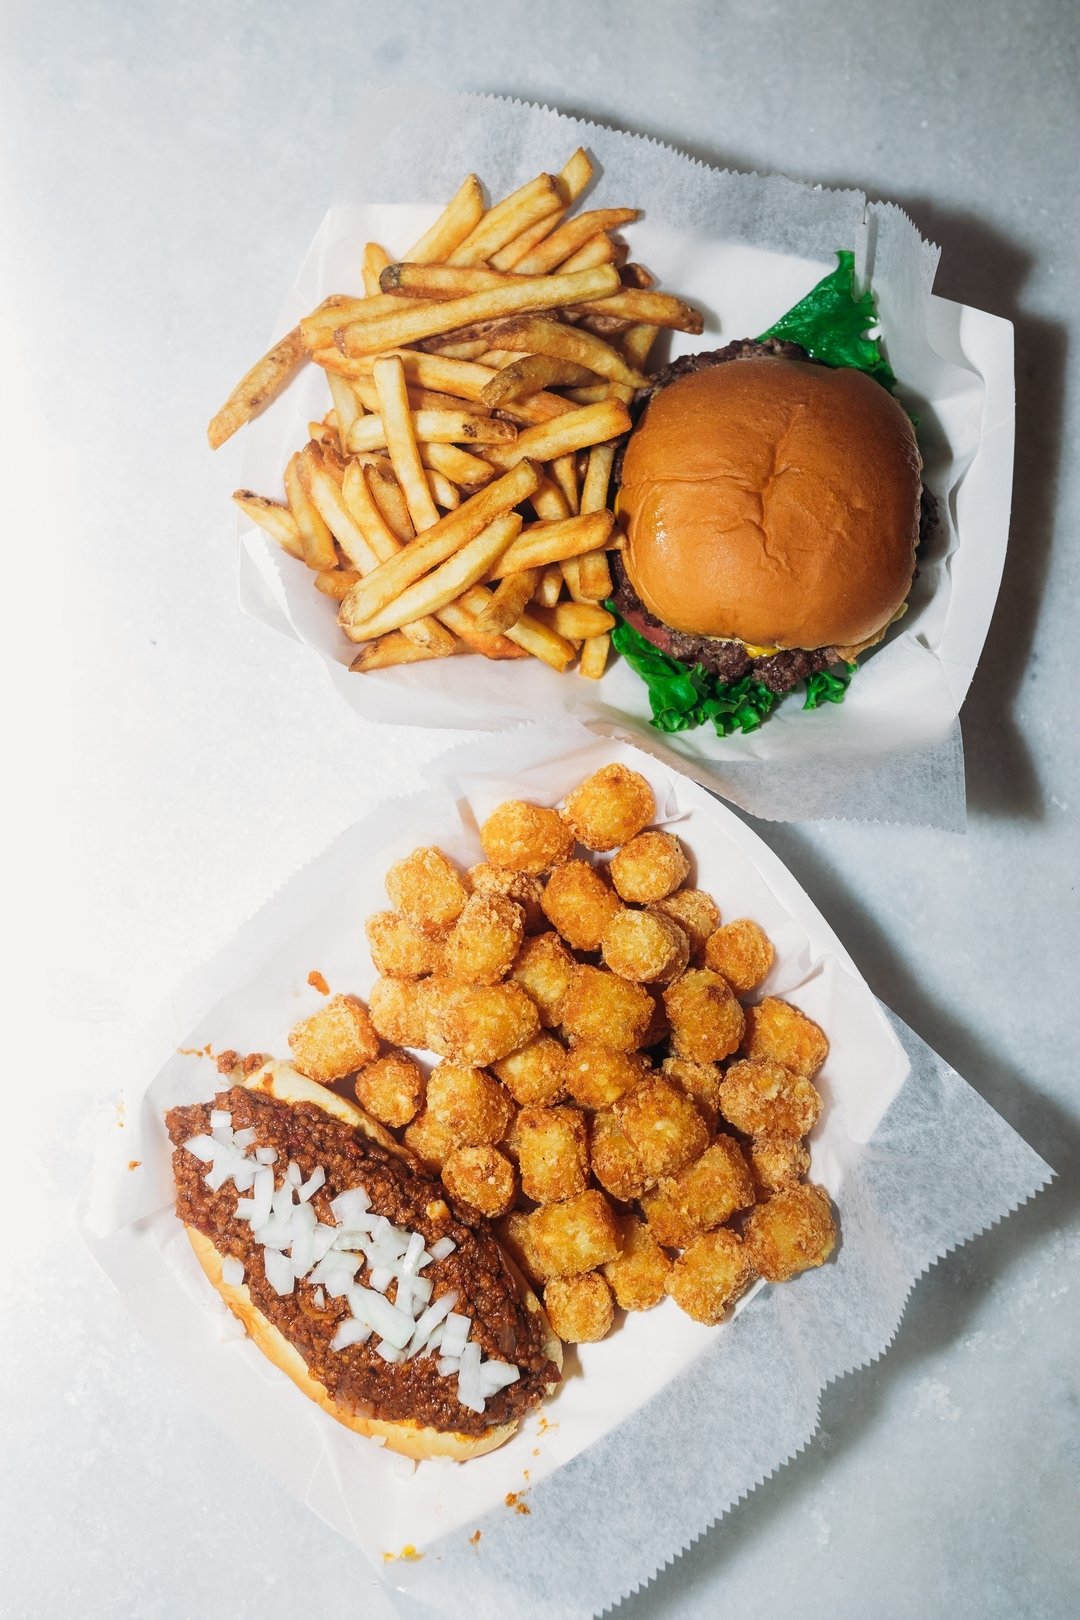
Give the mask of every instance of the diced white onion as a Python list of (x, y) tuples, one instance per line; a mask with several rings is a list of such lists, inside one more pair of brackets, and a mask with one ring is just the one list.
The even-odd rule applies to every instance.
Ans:
[(313, 1233), (314, 1253), (316, 1262), (320, 1261), (329, 1251), (333, 1246), (337, 1228), (321, 1223), (317, 1223)]
[(210, 1135), (198, 1135), (183, 1143), (185, 1149), (203, 1163), (210, 1164), (215, 1161), (220, 1151), (220, 1145)]
[(436, 1241), (431, 1248), (432, 1260), (439, 1261), (448, 1257), (455, 1249), (457, 1245), (449, 1236), (444, 1236)]
[(297, 1278), (302, 1278), (311, 1270), (314, 1263), (314, 1244), (311, 1230), (294, 1231), (290, 1253), (293, 1272)]
[(209, 1122), (212, 1130), (216, 1128), (230, 1128), (232, 1116), (230, 1111), (215, 1109), (210, 1109)]
[(232, 1173), (232, 1180), (238, 1192), (247, 1192), (253, 1187), (256, 1170), (256, 1166), (249, 1161), (245, 1160), (236, 1165)]
[(323, 1166), (316, 1166), (311, 1175), (298, 1189), (298, 1198), (305, 1204), (312, 1196), (314, 1192), (324, 1185), (327, 1177)]
[(412, 1318), (385, 1299), (383, 1295), (367, 1288), (357, 1287), (349, 1291), (349, 1302), (354, 1314), (369, 1323), (378, 1334), (396, 1348), (403, 1348), (410, 1340), (414, 1326)]
[(458, 1377), (458, 1399), (462, 1405), (476, 1412), (484, 1412), (484, 1399), (481, 1392), (479, 1373), (481, 1354), (479, 1345), (474, 1342), (466, 1344), (462, 1352)]
[(417, 1321), (410, 1342), (410, 1349), (423, 1347), (433, 1329), (447, 1317), (457, 1303), (458, 1293), (452, 1290), (433, 1301), (426, 1309)]
[(326, 1297), (322, 1286), (315, 1288), (313, 1292), (313, 1301), (317, 1309), (321, 1310), (325, 1310), (326, 1306)]
[(274, 1173), (271, 1167), (261, 1165), (255, 1172), (253, 1200), (255, 1206), (251, 1217), (253, 1227), (263, 1225), (270, 1217), (274, 1190)]
[(404, 1359), (404, 1351), (382, 1339), (375, 1347), (376, 1353), (389, 1363), (398, 1363)]
[(234, 1147), (245, 1152), (249, 1147), (253, 1146), (257, 1138), (257, 1130), (252, 1126), (233, 1133), (232, 1142)]
[(233, 1134), (230, 1126), (218, 1126), (213, 1128), (211, 1132), (212, 1138), (222, 1146), (226, 1148), (232, 1148)]
[(366, 1342), (372, 1331), (370, 1327), (354, 1318), (349, 1318), (341, 1323), (331, 1342), (330, 1349), (337, 1351), (344, 1349), (354, 1344)]
[(267, 1280), (278, 1295), (284, 1296), (294, 1293), (294, 1275), (291, 1261), (279, 1251), (264, 1248), (263, 1255), (264, 1268)]
[(331, 1202), (331, 1210), (340, 1225), (348, 1226), (353, 1216), (361, 1214), (370, 1209), (370, 1199), (364, 1188), (355, 1188), (340, 1193)]
[(372, 1269), (370, 1276), (370, 1287), (381, 1294), (385, 1293), (394, 1277), (393, 1271), (387, 1266), (377, 1266)]
[(402, 1270), (405, 1275), (414, 1275), (418, 1273), (425, 1250), (424, 1239), (420, 1233), (414, 1232), (409, 1236), (402, 1262)]
[(460, 1359), (456, 1357), (442, 1357), (437, 1364), (437, 1371), (442, 1376), (456, 1376), (460, 1370)]
[(255, 1157), (258, 1163), (265, 1165), (271, 1165), (275, 1163), (278, 1156), (277, 1149), (271, 1146), (266, 1147), (257, 1147), (255, 1151)]
[(222, 1279), (225, 1284), (235, 1287), (241, 1286), (244, 1280), (244, 1265), (238, 1258), (227, 1256), (222, 1259), (221, 1269)]
[(470, 1317), (452, 1311), (446, 1318), (442, 1338), (442, 1346), (445, 1356), (459, 1356), (468, 1340), (472, 1325)]
[(295, 1161), (289, 1161), (286, 1172), (286, 1180), (294, 1186), (299, 1187), (302, 1183), (303, 1179), (301, 1170)]
[(482, 1361), (479, 1370), (479, 1381), (481, 1396), (486, 1398), (520, 1379), (520, 1371), (517, 1366), (494, 1359)]
[(417, 1301), (425, 1307), (429, 1302), (433, 1291), (433, 1285), (428, 1279), (421, 1277), (409, 1278), (411, 1286), (411, 1292), (414, 1303), (413, 1314), (417, 1314), (415, 1303)]

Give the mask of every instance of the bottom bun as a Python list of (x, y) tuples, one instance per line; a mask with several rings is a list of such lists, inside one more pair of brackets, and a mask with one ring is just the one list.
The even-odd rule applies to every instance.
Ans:
[[(265, 1316), (252, 1299), (246, 1284), (234, 1285), (223, 1280), (221, 1254), (207, 1236), (188, 1224), (184, 1229), (205, 1275), (262, 1353), (310, 1399), (342, 1425), (359, 1434), (384, 1440), (386, 1448), (417, 1460), (439, 1457), (462, 1461), (496, 1450), (518, 1430), (518, 1420), (497, 1426), (480, 1436), (441, 1430), (412, 1421), (379, 1419), (339, 1403), (313, 1374), (298, 1349)], [(251, 1089), (265, 1092), (280, 1101), (313, 1103), (393, 1149), (402, 1159), (410, 1158), (380, 1125), (345, 1100), (326, 1092), (284, 1063), (267, 1063), (258, 1072), (237, 1081)], [(545, 1331), (547, 1356), (562, 1369), (562, 1343), (553, 1333), (538, 1299), (512, 1264), (526, 1309), (540, 1317)]]

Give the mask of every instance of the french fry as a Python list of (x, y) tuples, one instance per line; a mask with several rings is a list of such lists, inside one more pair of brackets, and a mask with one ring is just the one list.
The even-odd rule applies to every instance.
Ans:
[(380, 275), (390, 261), (387, 251), (377, 243), (366, 243), (362, 257), (362, 277), (366, 294), (370, 297), (380, 292)]
[[(487, 414), (485, 406), (478, 401), (468, 400), (411, 384), (407, 381), (407, 391), (410, 410), (450, 410), (483, 416)], [(357, 378), (352, 384), (365, 408), (378, 414), (378, 399), (373, 377)]]
[(399, 299), (378, 293), (367, 297), (352, 297), (337, 295), (327, 299), (298, 323), (308, 349), (312, 352), (333, 342), (335, 331), (344, 324), (355, 321), (373, 320), (381, 315), (392, 313), (401, 307)]
[(610, 567), (606, 552), (601, 549), (582, 555), (579, 562), (576, 599), (588, 602), (603, 602), (610, 597), (613, 585)]
[(502, 578), (525, 569), (539, 568), (572, 557), (577, 557), (606, 543), (614, 523), (614, 515), (608, 511), (581, 516), (574, 516), (552, 522), (543, 522), (532, 525), (508, 546), (492, 569), (492, 578)]
[[(335, 341), (346, 355), (376, 353), (438, 335), (457, 331), (462, 327), (544, 309), (573, 306), (618, 295), (621, 284), (616, 270), (609, 265), (574, 274), (528, 277), (482, 292), (434, 303), (412, 302), (402, 306), (402, 301), (389, 295), (394, 311), (374, 318), (342, 323), (335, 333)], [(621, 293), (622, 298), (655, 298), (662, 295)]]
[(507, 285), (513, 285), (514, 275), (479, 267), (438, 264), (425, 265), (404, 261), (389, 264), (381, 274), (379, 286), (383, 293), (414, 297), (442, 298), (463, 296)]
[(616, 448), (608, 443), (595, 445), (590, 449), (587, 468), (582, 486), (579, 510), (583, 513), (591, 513), (606, 509), (609, 483)]
[(339, 568), (321, 571), (315, 575), (314, 583), (317, 590), (340, 602), (361, 576), (357, 570)]
[(566, 205), (538, 221), (515, 238), (489, 260), (494, 269), (509, 269), (562, 221), (572, 203), (582, 194), (592, 177), (593, 166), (584, 149), (579, 147), (560, 171), (560, 186)]
[(658, 326), (650, 324), (639, 324), (629, 328), (623, 336), (621, 342), (622, 350), (632, 365), (642, 369), (659, 331)]
[(606, 382), (599, 384), (589, 385), (567, 389), (565, 397), (579, 405), (595, 404), (611, 398), (624, 398), (624, 402), (628, 404), (632, 400), (635, 390), (625, 385)]
[(436, 568), (500, 517), (531, 495), (539, 482), (540, 474), (535, 464), (525, 461), (462, 503), (455, 511), (444, 516), (424, 535), (384, 562), (369, 576), (358, 584), (343, 605), (351, 622), (359, 623), (372, 618), (393, 602), (408, 587), (431, 569)]
[(365, 582), (360, 582), (343, 602), (338, 621), (351, 640), (370, 640), (447, 606), (485, 575), (520, 529), (521, 520), (517, 512), (499, 516), (429, 574), (412, 584), (374, 615), (358, 622), (353, 605)]
[(537, 220), (565, 205), (565, 197), (558, 177), (543, 172), (489, 209), (465, 239), (446, 257), (451, 265), (482, 265), (493, 254)]
[(555, 458), (550, 464), (550, 475), (563, 494), (572, 515), (579, 511), (579, 495), (575, 455), (570, 453)]
[[(699, 335), (704, 328), (701, 312), (671, 295), (632, 288), (625, 288), (613, 296), (573, 303), (573, 311), (587, 316), (616, 317), (637, 323), (647, 323)], [(430, 316), (430, 311), (417, 311), (417, 319), (422, 319), (425, 314)], [(431, 307), (436, 314), (440, 306), (436, 305)], [(596, 274), (601, 272), (580, 272)]]
[(592, 163), (584, 149), (579, 146), (560, 172), (560, 179), (565, 194), (570, 202), (574, 202), (582, 194), (592, 177), (594, 171)]
[(527, 611), (506, 633), (507, 638), (559, 672), (563, 672), (575, 658), (575, 647)]
[(621, 266), (621, 278), (625, 287), (647, 290), (655, 285), (655, 277), (641, 263), (629, 262)]
[[(353, 461), (346, 467), (342, 489), (342, 496), (352, 516), (364, 534), (371, 549), (380, 561), (385, 561), (401, 549), (402, 542), (388, 523), (373, 497), (371, 481), (379, 476), (378, 469), (366, 467), (359, 461)], [(405, 627), (403, 632), (409, 639), (422, 646), (452, 651), (453, 638), (434, 617), (423, 617)], [(391, 471), (389, 479), (397, 487)], [(359, 573), (353, 583), (358, 583)]]
[(519, 433), (513, 443), (488, 446), (484, 456), (498, 466), (509, 467), (524, 457), (547, 463), (558, 457), (612, 438), (616, 438), (629, 431), (631, 423), (627, 408), (621, 401), (610, 400), (594, 405), (581, 407), (544, 423), (529, 427)]
[(601, 235), (592, 238), (577, 251), (559, 264), (560, 273), (570, 273), (608, 263), (615, 265), (621, 269), (628, 252), (626, 245), (615, 241), (607, 235)]
[(306, 347), (299, 327), (292, 329), (247, 372), (211, 421), (207, 430), (210, 447), (215, 449), (225, 442), (245, 423), (257, 414), (284, 386), (305, 359)]
[(544, 569), (534, 595), (537, 603), (542, 606), (553, 607), (560, 598), (564, 582), (564, 577), (560, 563), (552, 563)]
[(564, 583), (571, 600), (575, 602), (585, 601), (580, 582), (582, 557), (572, 557), (561, 560), (560, 567)]
[(430, 492), (437, 505), (445, 509), (454, 509), (460, 505), (461, 497), (454, 484), (438, 470), (424, 466), (424, 471)]
[(534, 617), (557, 634), (568, 640), (585, 640), (610, 631), (617, 622), (612, 614), (592, 603), (579, 603), (571, 601), (558, 603), (550, 608), (534, 608)]
[(232, 498), (253, 521), (274, 539), (288, 554), (304, 562), (304, 552), (295, 518), (287, 506), (273, 501), (248, 490), (236, 490)]
[(341, 487), (327, 471), (316, 447), (310, 443), (301, 454), (299, 476), (306, 493), (333, 537), (353, 567), (361, 573), (367, 573), (378, 566), (379, 559), (345, 502)]
[(371, 468), (368, 475), (369, 485), (373, 497), (386, 523), (401, 542), (411, 541), (415, 533), (404, 495), (390, 465), (379, 460)]
[(408, 251), (405, 256), (408, 260), (419, 263), (445, 261), (468, 236), (483, 216), (484, 210), (482, 189), (477, 175), (470, 173), (466, 177), (458, 191), (431, 226)]
[(476, 619), (477, 627), (482, 632), (496, 634), (504, 632), (516, 623), (532, 597), (540, 578), (540, 569), (530, 569), (507, 577), (500, 581), (492, 595), (489, 603)]
[(451, 641), (450, 647), (436, 649), (423, 646), (412, 641), (400, 631), (394, 631), (366, 645), (350, 664), (350, 672), (366, 672), (394, 666), (432, 660), (447, 656), (455, 650)]
[(498, 661), (519, 660), (529, 655), (526, 649), (517, 646), (505, 636), (480, 633), (474, 614), (463, 602), (471, 600), (474, 592), (482, 593), (486, 600), (487, 594), (482, 587), (473, 587), (471, 592), (466, 592), (462, 598), (440, 610), (436, 617), (454, 633), (469, 648), (491, 660)]
[[(385, 434), (392, 466), (407, 503), (411, 520), (418, 533), (438, 522), (438, 514), (419, 456), (402, 364), (395, 358), (378, 359), (373, 368), (373, 376), (380, 404), (380, 418), (367, 417), (366, 421), (378, 421)], [(426, 431), (423, 436), (429, 439), (438, 435)], [(375, 448), (371, 444), (355, 448)]]
[[(513, 424), (467, 411), (409, 410), (406, 392), (403, 408), (415, 440), (430, 443), (489, 445), (496, 444), (508, 446), (517, 440), (518, 434)], [(351, 452), (376, 450), (387, 446), (389, 427), (382, 413), (366, 415), (355, 422), (348, 438), (348, 447)]]
[(431, 352), (442, 354), (452, 358), (463, 360), (474, 360), (486, 350), (487, 342), (484, 337), (463, 340), (451, 335), (436, 337), (426, 340)]
[(287, 463), (284, 476), (284, 484), (287, 501), (298, 530), (305, 563), (310, 568), (319, 571), (336, 567), (337, 557), (333, 537), (324, 519), (310, 498), (301, 475), (302, 467), (302, 452), (296, 452)]
[(555, 269), (593, 238), (612, 229), (617, 229), (641, 216), (639, 209), (611, 208), (584, 212), (568, 219), (549, 235), (531, 252), (515, 263), (514, 272), (518, 274), (539, 274)]
[(599, 376), (638, 388), (648, 380), (610, 345), (594, 334), (555, 321), (534, 317), (510, 321), (499, 330), (499, 341), (505, 348), (531, 354), (547, 354), (577, 364)]
[(601, 679), (605, 671), (611, 643), (610, 635), (606, 633), (585, 640), (581, 650), (578, 672), (584, 678), (596, 680)]
[(596, 374), (579, 365), (550, 355), (529, 354), (503, 367), (483, 389), (480, 397), (483, 403), (491, 408), (496, 408), (505, 401), (554, 386), (580, 385), (591, 382)]
[(439, 472), (459, 486), (478, 488), (495, 476), (495, 469), (490, 463), (451, 444), (420, 441), (418, 445), (423, 466)]
[(328, 372), (327, 380), (335, 411), (337, 432), (340, 449), (345, 454), (348, 433), (354, 423), (364, 412), (364, 406), (356, 389), (344, 378)]

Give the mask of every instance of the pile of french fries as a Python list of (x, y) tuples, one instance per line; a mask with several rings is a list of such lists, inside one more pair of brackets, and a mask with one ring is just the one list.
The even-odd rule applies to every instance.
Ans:
[(628, 404), (647, 380), (643, 367), (660, 327), (700, 333), (702, 316), (679, 299), (652, 290), (652, 278), (612, 233), (638, 216), (633, 208), (572, 212), (594, 173), (588, 155), (579, 148), (559, 174), (542, 174), (489, 208), (478, 180), (470, 174), (430, 229), (395, 263), (379, 244), (368, 243), (361, 258), (364, 296), (330, 295), (250, 370), (209, 425), (209, 442), (215, 449), (269, 402), (306, 360), (325, 371), (332, 405), (284, 470), (284, 502), (242, 490), (233, 497), (249, 517), (313, 572), (315, 587), (338, 602), (340, 628), (360, 649), (350, 668), (362, 672), (473, 651), (495, 660), (535, 656), (560, 672), (577, 660), (581, 675), (599, 679), (607, 663), (613, 618), (602, 605), (613, 587), (607, 553), (623, 542), (608, 497), (617, 442), (631, 427)]

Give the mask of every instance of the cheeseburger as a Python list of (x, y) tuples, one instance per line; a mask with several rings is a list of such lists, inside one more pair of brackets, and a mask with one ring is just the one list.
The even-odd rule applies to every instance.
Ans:
[(619, 507), (628, 540), (616, 564), (615, 606), (628, 624), (662, 652), (727, 684), (748, 675), (777, 695), (834, 664), (852, 664), (903, 611), (913, 578), (924, 508), (920, 456), (910, 418), (885, 387), (857, 367), (819, 364), (795, 344), (767, 338), (681, 359), (655, 376), (623, 456)]

